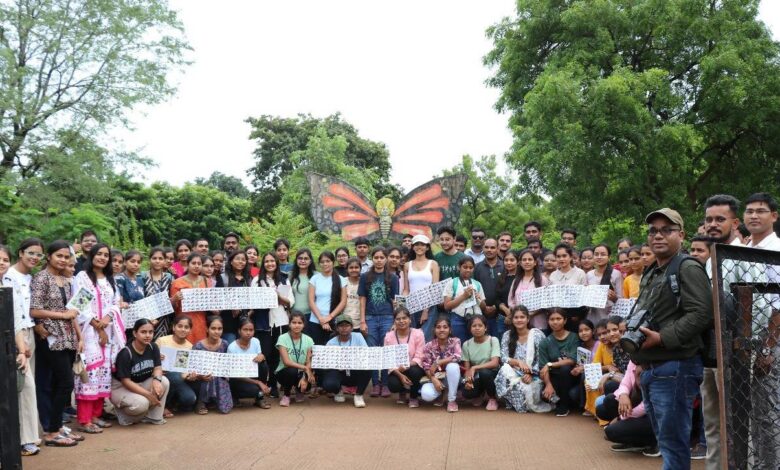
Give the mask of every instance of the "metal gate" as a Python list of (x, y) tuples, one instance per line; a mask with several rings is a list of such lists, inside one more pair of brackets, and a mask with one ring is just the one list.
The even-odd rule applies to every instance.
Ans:
[(780, 343), (780, 252), (718, 244), (713, 251), (713, 294), (715, 298), (715, 323), (719, 373), (718, 381), (720, 392), (721, 452), (724, 469), (765, 469), (777, 470), (780, 466)]

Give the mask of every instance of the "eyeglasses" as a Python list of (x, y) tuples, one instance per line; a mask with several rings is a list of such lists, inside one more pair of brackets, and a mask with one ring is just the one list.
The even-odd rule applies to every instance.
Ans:
[(32, 258), (41, 259), (44, 257), (44, 254), (42, 253), (28, 251), (24, 253), (26, 254), (25, 255)]
[(659, 229), (652, 227), (648, 228), (648, 236), (653, 237), (659, 233), (666, 237), (672, 234), (673, 232), (680, 231), (680, 229), (666, 226)]
[(746, 209), (743, 213), (747, 216), (755, 215), (754, 214), (762, 216), (772, 212), (772, 211), (768, 209), (761, 208), (759, 209)]

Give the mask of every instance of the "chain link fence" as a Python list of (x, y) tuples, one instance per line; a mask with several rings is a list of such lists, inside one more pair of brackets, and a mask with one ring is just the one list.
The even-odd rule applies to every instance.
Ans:
[(719, 374), (721, 438), (722, 459), (727, 469), (780, 469), (780, 252), (717, 244), (713, 254), (713, 290), (716, 297), (715, 311), (716, 344), (719, 368), (723, 373)]

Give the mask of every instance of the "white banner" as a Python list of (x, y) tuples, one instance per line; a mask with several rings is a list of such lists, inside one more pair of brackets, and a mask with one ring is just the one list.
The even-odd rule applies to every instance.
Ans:
[(405, 299), (407, 309), (412, 313), (420, 312), (425, 309), (442, 303), (443, 297), (443, 290), (446, 285), (451, 285), (452, 280), (443, 280), (411, 293)]
[(409, 367), (408, 344), (395, 345), (380, 347), (348, 346), (313, 346), (312, 353), (312, 369), (359, 370), (375, 370), (394, 369), (400, 366)]
[(194, 288), (181, 290), (182, 296), (182, 312), (217, 311), (224, 310), (269, 309), (278, 307), (278, 296), (275, 288), (269, 287), (228, 287), (224, 288)]
[(246, 377), (253, 378), (258, 376), (258, 364), (253, 361), (256, 356), (252, 354), (237, 354), (221, 353), (198, 350), (182, 350), (169, 347), (160, 347), (160, 353), (165, 357), (162, 361), (162, 367), (164, 371), (183, 372), (194, 372), (200, 375), (210, 375), (217, 377), (237, 378)]
[(618, 299), (612, 307), (609, 315), (615, 315), (620, 316), (624, 318), (628, 317), (636, 302), (637, 298), (621, 298), (623, 299)]
[(175, 312), (169, 298), (167, 292), (161, 292), (137, 301), (133, 303), (126, 309), (122, 311), (122, 319), (127, 327), (131, 328), (137, 320), (143, 318), (153, 320), (163, 316)]
[(591, 390), (598, 390), (599, 384), (603, 375), (602, 371), (602, 367), (600, 363), (591, 363), (589, 364), (584, 364), (584, 370), (585, 382)]
[(522, 293), (521, 304), (532, 311), (544, 308), (558, 307), (563, 308), (575, 308), (584, 306), (598, 308), (605, 308), (610, 285), (593, 285), (589, 286), (575, 285), (553, 285), (537, 288)]

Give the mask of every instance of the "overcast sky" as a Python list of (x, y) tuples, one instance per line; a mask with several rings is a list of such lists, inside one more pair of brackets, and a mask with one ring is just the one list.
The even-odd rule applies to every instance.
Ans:
[[(218, 171), (250, 181), (245, 172), (253, 165), (252, 149), (246, 118), (264, 114), (291, 117), (304, 112), (320, 118), (338, 112), (366, 138), (387, 144), (393, 169), (392, 180), (409, 190), (460, 162), (462, 154), (502, 156), (511, 146), (511, 135), (507, 127), (508, 116), (498, 114), (493, 107), (499, 92), (484, 85), (491, 72), (482, 65), (482, 58), (493, 46), (485, 35), (485, 28), (514, 13), (514, 0), (467, 1), (440, 0), (379, 2), (360, 0), (319, 1), (299, 0), (277, 1), (223, 0), (217, 3), (187, 0), (170, 0), (171, 7), (179, 12), (193, 51), (194, 63), (179, 80), (179, 93), (170, 101), (134, 114), (135, 131), (114, 133), (126, 148), (136, 148), (159, 165), (143, 175), (146, 181), (162, 180), (178, 185)], [(775, 39), (780, 39), (780, 0), (762, 0), (760, 17), (771, 27)]]

